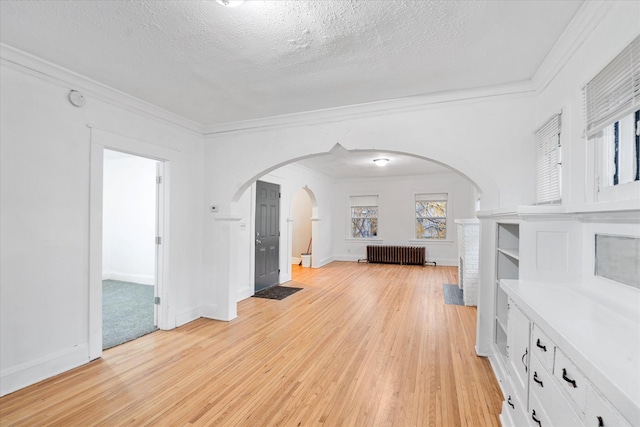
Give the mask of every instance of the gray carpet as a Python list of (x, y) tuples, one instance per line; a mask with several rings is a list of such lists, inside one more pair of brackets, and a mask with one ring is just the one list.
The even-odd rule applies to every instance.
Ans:
[(104, 280), (103, 285), (103, 349), (107, 349), (137, 338), (158, 329), (154, 324), (154, 286), (111, 280)]
[(458, 284), (444, 284), (443, 286), (444, 296), (444, 300), (445, 304), (456, 305), (464, 305), (463, 294), (463, 290), (459, 288)]

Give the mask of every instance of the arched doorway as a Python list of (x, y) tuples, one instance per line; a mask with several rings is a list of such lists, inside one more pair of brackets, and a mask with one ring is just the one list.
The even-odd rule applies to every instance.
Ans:
[(303, 258), (312, 255), (311, 247), (312, 241), (312, 201), (306, 187), (298, 190), (294, 195), (292, 199), (291, 206), (292, 234), (291, 243), (291, 264), (303, 265), (306, 267), (310, 267), (310, 258)]
[[(212, 239), (229, 243), (229, 250), (219, 250), (212, 247), (215, 240), (208, 240), (205, 244), (216, 258), (216, 263), (210, 271), (215, 286), (211, 293), (218, 296), (211, 299), (211, 307), (216, 308), (204, 316), (222, 320), (231, 320), (237, 316), (237, 289), (243, 286), (249, 288), (243, 281), (243, 271), (254, 271), (252, 256), (247, 257), (241, 247), (252, 247), (251, 242), (242, 240), (244, 235), (252, 235), (243, 228), (246, 224), (251, 224), (252, 220), (245, 222), (243, 213), (245, 209), (243, 202), (251, 191), (247, 191), (255, 186), (256, 181), (268, 177), (275, 182), (283, 182), (280, 176), (282, 168), (312, 157), (330, 155), (334, 149), (345, 149), (338, 144), (328, 151), (295, 156), (301, 152), (290, 147), (286, 152), (277, 152), (276, 159), (265, 159), (261, 164), (234, 170), (236, 186), (215, 186), (219, 199), (223, 199), (228, 195), (228, 204), (221, 204), (221, 212), (216, 214), (212, 223), (211, 233)], [(326, 192), (320, 194), (316, 193), (316, 199), (327, 203), (317, 203), (312, 218), (314, 232), (311, 252), (314, 254), (312, 267), (321, 266), (330, 261), (332, 251), (331, 242), (334, 237), (331, 229), (332, 213), (327, 207), (334, 195)], [(438, 163), (464, 179), (474, 187), (477, 197), (488, 198), (492, 205), (498, 197), (498, 188), (493, 180), (473, 165), (468, 168), (459, 168), (466, 165), (464, 161), (453, 159), (452, 165), (440, 160), (435, 160), (420, 154), (388, 150), (367, 149), (358, 151), (376, 152), (382, 151)], [(291, 273), (292, 246), (290, 242), (292, 229), (291, 217), (283, 212), (283, 237), (289, 240), (281, 242), (287, 253), (282, 255), (283, 283), (287, 281), (287, 275)], [(283, 189), (283, 206), (290, 206), (292, 196), (302, 187), (307, 186), (309, 174), (300, 173), (287, 183), (291, 185), (288, 190)], [(319, 260), (315, 255), (321, 252), (330, 254)], [(318, 243), (322, 236), (326, 236), (326, 242)], [(270, 162), (271, 166), (259, 170)], [(435, 148), (434, 153), (440, 152)]]

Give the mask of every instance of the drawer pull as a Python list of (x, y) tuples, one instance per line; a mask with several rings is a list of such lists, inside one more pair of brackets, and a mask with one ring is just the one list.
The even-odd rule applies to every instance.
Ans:
[(523, 364), (525, 368), (525, 372), (528, 372), (528, 367), (526, 363), (525, 358), (527, 356), (528, 352), (528, 348), (526, 348), (524, 353), (521, 359)]
[(539, 380), (537, 376), (537, 372), (534, 372), (533, 380), (541, 386), (539, 387), (544, 387), (543, 385), (543, 381)]
[(602, 417), (601, 416), (597, 416), (598, 422), (598, 427), (604, 427), (604, 422)]
[(510, 405), (514, 410), (515, 408), (515, 407), (513, 403), (511, 401), (511, 396), (509, 396), (507, 401), (508, 405)]
[(537, 339), (536, 346), (541, 349), (545, 352), (547, 351), (546, 346), (541, 344), (540, 339)]
[(565, 381), (569, 383), (575, 388), (577, 388), (577, 386), (575, 380), (571, 379), (572, 378), (567, 377), (567, 373), (565, 368), (563, 368), (562, 371), (562, 377)]
[(539, 419), (536, 418), (536, 414), (535, 410), (532, 410), (532, 417), (533, 421), (537, 423), (539, 427), (540, 426), (541, 427), (541, 423)]

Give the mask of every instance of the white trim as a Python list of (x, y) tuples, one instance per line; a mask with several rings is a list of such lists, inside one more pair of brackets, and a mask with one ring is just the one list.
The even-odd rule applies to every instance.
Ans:
[(90, 96), (124, 109), (174, 126), (183, 130), (189, 131), (201, 136), (205, 127), (199, 124), (132, 96), (52, 63), (2, 43), (0, 43), (0, 61), (3, 65), (26, 72), (33, 76), (43, 79), (58, 85), (66, 86), (81, 90)]
[[(356, 262), (363, 259), (366, 260), (366, 253), (361, 255), (353, 254), (344, 254), (333, 256), (333, 261)], [(458, 266), (458, 260), (450, 258), (429, 258), (428, 255), (426, 261), (431, 262), (436, 262), (437, 266)]]
[(457, 268), (459, 260), (458, 259), (444, 258), (431, 258), (427, 256), (427, 262), (436, 262), (437, 266), (456, 266)]
[(201, 313), (201, 317), (203, 317), (215, 320), (223, 320), (224, 317), (226, 317), (226, 313), (224, 314), (219, 313), (219, 309), (218, 305), (209, 304), (205, 304), (200, 307)]
[(456, 103), (471, 103), (485, 100), (489, 98), (518, 97), (525, 95), (534, 95), (535, 91), (530, 81), (523, 81), (507, 84), (480, 88), (452, 91), (373, 102), (290, 114), (270, 117), (266, 118), (205, 126), (203, 134), (212, 137), (216, 135), (253, 130), (273, 128), (285, 128), (296, 127), (304, 125), (309, 126), (340, 120), (345, 120), (417, 111), (433, 105)]
[(246, 288), (237, 292), (237, 301), (241, 301), (250, 297), (254, 295), (255, 294), (255, 290), (251, 288)]
[(90, 159), (89, 236), (89, 290), (88, 335), (87, 339), (89, 351), (89, 360), (100, 358), (102, 354), (102, 241), (103, 219), (103, 174), (104, 146), (90, 143)]
[(91, 360), (101, 357), (102, 353), (102, 263), (103, 167), (104, 149), (111, 149), (157, 160), (163, 162), (162, 200), (158, 210), (159, 234), (162, 238), (162, 243), (157, 249), (157, 266), (156, 281), (161, 303), (158, 309), (158, 328), (163, 329), (173, 329), (176, 325), (175, 303), (177, 290), (168, 282), (169, 273), (170, 235), (170, 190), (171, 186), (170, 161), (180, 155), (178, 151), (91, 127), (90, 197), (89, 264), (89, 356)]
[(89, 362), (89, 347), (85, 344), (80, 344), (73, 347), (69, 348), (17, 365), (4, 369), (0, 373), (0, 397), (41, 381), (85, 364)]
[(335, 257), (334, 256), (330, 256), (317, 261), (313, 261), (316, 258), (312, 258), (312, 264), (312, 268), (319, 268), (324, 266), (334, 261)]
[(532, 85), (538, 93), (542, 92), (553, 80), (569, 61), (587, 38), (606, 15), (613, 7), (615, 2), (609, 1), (586, 1), (581, 6), (554, 46), (545, 58), (531, 79)]
[(185, 324), (189, 323), (201, 317), (202, 317), (202, 308), (199, 306), (195, 307), (192, 307), (188, 309), (180, 311), (176, 315), (176, 326), (181, 326)]
[(113, 280), (148, 285), (153, 285), (154, 279), (154, 275), (140, 274), (136, 274), (117, 272), (108, 272), (102, 271), (102, 280)]
[(411, 244), (423, 246), (426, 246), (434, 244), (438, 245), (441, 244), (454, 244), (455, 242), (454, 240), (446, 239), (410, 239), (409, 242)]
[(366, 253), (360, 255), (354, 254), (348, 253), (350, 254), (345, 254), (335, 255), (333, 258), (334, 261), (341, 261), (356, 262), (361, 259), (366, 259)]

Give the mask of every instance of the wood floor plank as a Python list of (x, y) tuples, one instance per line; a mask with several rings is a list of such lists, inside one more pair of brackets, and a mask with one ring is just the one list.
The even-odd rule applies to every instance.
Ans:
[(137, 425), (251, 426), (497, 426), (502, 396), (487, 360), (474, 355), (476, 308), (444, 304), (442, 284), (458, 280), (455, 267), (420, 267), (334, 262), (318, 270), (293, 266), (293, 279), (288, 285), (304, 289), (281, 301), (250, 298), (238, 303), (239, 318), (229, 323), (200, 319), (171, 331), (160, 331), (106, 351), (100, 360), (0, 398), (0, 426), (34, 425), (95, 426)]

